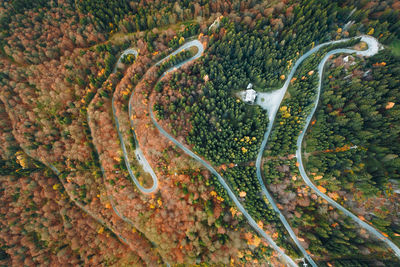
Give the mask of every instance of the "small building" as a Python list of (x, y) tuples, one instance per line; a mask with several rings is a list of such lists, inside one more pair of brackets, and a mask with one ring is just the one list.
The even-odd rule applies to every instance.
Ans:
[(247, 87), (247, 90), (245, 91), (244, 100), (246, 103), (253, 104), (257, 96), (257, 92), (253, 89), (252, 88), (253, 86), (250, 82)]
[(246, 90), (240, 91), (238, 94), (238, 95), (245, 103), (250, 104), (254, 104), (255, 100), (257, 96), (257, 92), (253, 89), (252, 90), (253, 85), (250, 83), (249, 83)]

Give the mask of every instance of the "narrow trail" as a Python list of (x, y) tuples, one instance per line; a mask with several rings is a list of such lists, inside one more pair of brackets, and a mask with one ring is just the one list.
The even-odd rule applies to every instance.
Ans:
[(169, 134), (158, 124), (150, 106), (149, 112), (153, 123), (160, 132), (162, 134), (176, 145), (181, 149), (188, 155), (202, 164), (206, 168), (214, 175), (216, 176), (218, 180), (225, 189), (230, 197), (233, 201), (237, 207), (240, 212), (245, 216), (249, 223), (271, 246), (282, 258), (285, 262), (291, 266), (298, 266), (289, 256), (287, 256), (284, 252), (273, 240), (270, 236), (266, 234), (264, 230), (260, 228), (254, 219), (250, 215), (240, 202), (221, 175), (209, 164), (193, 152), (188, 148), (175, 139)]
[[(116, 127), (123, 152), (123, 157), (129, 174), (131, 179), (142, 193), (148, 194), (153, 193), (158, 189), (158, 179), (154, 171), (151, 167), (143, 153), (136, 138), (135, 133), (133, 135), (135, 142), (136, 149), (135, 150), (135, 155), (138, 162), (142, 165), (144, 170), (149, 173), (152, 179), (153, 184), (150, 188), (146, 188), (142, 186), (134, 174), (131, 167), (125, 143), (123, 137), (122, 133), (120, 132), (119, 121), (116, 112), (115, 104), (114, 103), (115, 97), (113, 94), (112, 102), (112, 106), (113, 114), (116, 125)], [(197, 53), (192, 57), (174, 66), (163, 73), (162, 77), (167, 73), (180, 67), (188, 62), (198, 58), (203, 54), (204, 48), (200, 41), (196, 40), (192, 40), (184, 44), (173, 52), (155, 64), (156, 66), (159, 65), (173, 56), (186, 49), (193, 47), (197, 47), (198, 49)], [(134, 93), (133, 91), (130, 97), (128, 106), (129, 110), (129, 118), (132, 130), (134, 126), (132, 118), (133, 113), (132, 108), (132, 104)], [(117, 63), (119, 64), (123, 56), (129, 54), (134, 54), (136, 58), (138, 54), (136, 49), (130, 48), (124, 51), (121, 55)], [(117, 71), (115, 66), (113, 73)]]

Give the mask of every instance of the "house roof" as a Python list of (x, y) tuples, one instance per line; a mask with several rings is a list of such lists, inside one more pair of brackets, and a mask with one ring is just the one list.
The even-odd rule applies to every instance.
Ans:
[(247, 91), (246, 89), (245, 96), (244, 100), (247, 102), (254, 102), (255, 99), (257, 95), (257, 92), (256, 91), (252, 89), (248, 89)]

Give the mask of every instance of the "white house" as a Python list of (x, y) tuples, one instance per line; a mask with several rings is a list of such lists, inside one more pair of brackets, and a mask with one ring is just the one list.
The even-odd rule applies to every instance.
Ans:
[(249, 83), (246, 91), (244, 91), (243, 99), (246, 103), (253, 104), (257, 96), (257, 92), (253, 89), (251, 88), (253, 87), (252, 83)]
[(257, 94), (257, 92), (253, 89), (249, 89), (245, 91), (245, 94), (244, 101), (248, 103), (253, 104), (256, 98)]

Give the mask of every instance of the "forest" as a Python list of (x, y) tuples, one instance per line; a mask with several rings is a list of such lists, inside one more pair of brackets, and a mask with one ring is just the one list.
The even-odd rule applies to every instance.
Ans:
[(384, 245), (373, 238), (364, 231), (359, 229), (357, 225), (352, 220), (336, 210), (311, 191), (304, 183), (301, 178), (296, 165), (296, 160), (282, 157), (270, 159), (264, 166), (264, 171), (268, 180), (268, 188), (281, 205), (281, 209), (285, 211), (286, 217), (291, 225), (299, 230), (299, 239), (305, 241), (306, 247), (316, 258), (319, 258), (322, 266), (326, 266), (342, 262), (343, 266), (374, 265), (375, 260), (373, 254), (379, 255), (386, 266), (395, 266), (398, 262), (391, 253), (384, 249)]
[(376, 201), (374, 196), (381, 200), (387, 198), (382, 205), (381, 211), (373, 210), (373, 214), (365, 217), (372, 218), (371, 222), (384, 232), (395, 238), (399, 242), (395, 235), (399, 233), (399, 226), (396, 219), (392, 218), (389, 211), (397, 208), (393, 197), (393, 187), (399, 182), (399, 138), (400, 134), (399, 107), (397, 106), (399, 91), (398, 83), (400, 58), (394, 55), (389, 49), (363, 62), (355, 60), (356, 65), (334, 66), (326, 73), (325, 88), (319, 110), (315, 117), (316, 122), (311, 128), (306, 140), (306, 151), (311, 154), (307, 162), (307, 170), (323, 176), (317, 183), (324, 186), (328, 191), (333, 192), (344, 190), (352, 193), (361, 206), (365, 206), (367, 200)]

